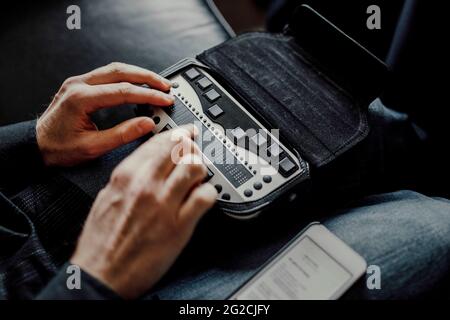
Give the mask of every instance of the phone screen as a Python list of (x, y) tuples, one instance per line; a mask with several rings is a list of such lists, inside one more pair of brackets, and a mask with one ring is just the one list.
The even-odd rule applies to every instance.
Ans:
[(316, 242), (310, 237), (306, 235), (301, 238), (261, 271), (258, 275), (249, 282), (232, 297), (232, 299), (241, 300), (319, 300), (330, 299), (344, 286), (348, 286), (354, 277), (352, 273), (329, 254)]

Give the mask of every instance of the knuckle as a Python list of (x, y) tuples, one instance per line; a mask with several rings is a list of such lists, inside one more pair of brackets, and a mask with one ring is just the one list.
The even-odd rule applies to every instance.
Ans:
[(123, 145), (127, 143), (127, 132), (126, 128), (119, 128), (117, 132), (117, 137), (121, 144)]
[(77, 76), (73, 76), (68, 78), (63, 82), (62, 87), (63, 88), (68, 88), (70, 86), (79, 82), (79, 77)]
[(197, 193), (194, 197), (194, 201), (196, 205), (196, 207), (200, 207), (202, 208), (207, 207), (213, 204), (214, 203), (214, 199), (206, 195)]
[(123, 82), (119, 84), (118, 88), (118, 92), (123, 98), (127, 98), (131, 93), (133, 89), (133, 87), (131, 84), (124, 82)]
[(82, 99), (84, 94), (83, 90), (82, 90), (81, 86), (70, 86), (72, 87), (68, 88), (64, 94), (65, 96), (68, 100), (77, 101)]
[(84, 146), (81, 149), (81, 151), (84, 157), (89, 159), (97, 157), (99, 155), (99, 151), (97, 147), (89, 144)]
[(117, 74), (119, 75), (123, 73), (125, 68), (125, 65), (123, 63), (119, 62), (113, 62), (108, 65), (109, 69), (112, 74)]
[(64, 94), (64, 90), (62, 88), (53, 96), (53, 100), (57, 101), (61, 100)]
[(146, 185), (148, 186), (143, 186), (139, 188), (138, 194), (138, 198), (140, 199), (144, 199), (148, 202), (152, 203), (152, 205), (156, 208), (160, 207), (162, 203), (159, 198), (158, 198), (154, 188), (151, 186)]
[(193, 163), (189, 165), (188, 166), (188, 170), (192, 176), (198, 177), (201, 176), (206, 176), (207, 172), (206, 166), (200, 163)]
[(121, 188), (125, 187), (125, 186), (129, 185), (132, 179), (132, 173), (127, 170), (128, 169), (122, 168), (118, 168), (113, 171), (113, 172), (111, 176), (110, 183), (114, 186)]

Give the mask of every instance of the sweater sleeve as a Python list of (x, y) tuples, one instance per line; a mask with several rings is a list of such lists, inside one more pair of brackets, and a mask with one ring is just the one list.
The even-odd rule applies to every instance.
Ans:
[(2, 127), (0, 127), (0, 190), (7, 194), (15, 192), (25, 185), (34, 176), (38, 174), (45, 168), (36, 139), (36, 121), (29, 121)]
[(117, 300), (122, 299), (116, 293), (98, 280), (92, 276), (80, 269), (80, 284), (79, 288), (69, 289), (68, 283), (72, 274), (66, 272), (67, 268), (71, 265), (67, 264), (63, 266), (59, 272), (41, 292), (36, 297), (37, 300)]

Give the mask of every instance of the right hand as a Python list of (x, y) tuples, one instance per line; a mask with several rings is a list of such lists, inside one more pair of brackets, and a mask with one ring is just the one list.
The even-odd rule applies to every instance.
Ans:
[[(71, 262), (101, 281), (126, 299), (136, 298), (153, 286), (171, 266), (190, 238), (198, 221), (207, 210), (212, 207), (217, 196), (217, 191), (209, 184), (201, 184), (208, 172), (201, 160), (198, 148), (193, 141), (194, 127), (180, 128), (156, 135), (140, 147), (114, 170), (109, 183), (99, 194), (91, 210)], [(180, 145), (180, 139), (172, 138), (177, 135), (181, 137), (184, 153), (180, 162), (176, 164), (173, 160), (173, 149)], [(199, 161), (192, 162), (192, 157)]]

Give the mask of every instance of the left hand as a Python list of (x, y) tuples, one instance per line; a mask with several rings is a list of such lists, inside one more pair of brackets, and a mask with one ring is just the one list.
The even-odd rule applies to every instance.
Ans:
[[(37, 141), (45, 164), (51, 166), (72, 166), (98, 157), (120, 146), (131, 142), (149, 133), (155, 125), (152, 119), (145, 117), (140, 117), (128, 120), (108, 130), (99, 131), (90, 118), (90, 114), (100, 109), (126, 104), (150, 104), (160, 106), (172, 106), (175, 99), (162, 91), (168, 91), (171, 85), (169, 81), (152, 72), (142, 68), (120, 63), (113, 63), (83, 75), (72, 77), (66, 80), (43, 115), (38, 120), (36, 128)], [(151, 89), (138, 86), (134, 84), (147, 84)]]

